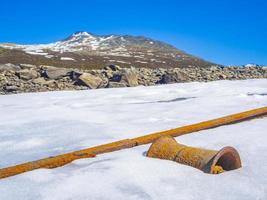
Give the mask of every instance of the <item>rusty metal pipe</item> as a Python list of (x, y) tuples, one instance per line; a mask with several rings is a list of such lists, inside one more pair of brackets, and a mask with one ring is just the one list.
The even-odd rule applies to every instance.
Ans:
[(135, 146), (131, 140), (125, 139), (127, 140), (123, 140), (90, 148), (60, 155), (46, 158), (34, 161), (21, 164), (1, 169), (0, 170), (0, 179), (12, 176), (19, 174), (37, 169), (44, 168), (51, 169), (63, 166), (70, 163), (75, 160), (85, 158), (90, 158), (95, 157), (97, 153), (98, 154), (114, 151)]
[(201, 170), (206, 173), (215, 174), (220, 173), (226, 171), (237, 169), (241, 167), (241, 162), (240, 157), (237, 151), (232, 147), (225, 147), (218, 151), (214, 150), (209, 150), (201, 148), (197, 148), (183, 145), (176, 142), (174, 138), (170, 136), (163, 136), (155, 141), (150, 147), (147, 153), (147, 157), (156, 158), (175, 161), (175, 162), (193, 167)]
[(116, 151), (122, 149), (130, 148), (136, 146), (142, 145), (154, 142), (154, 141), (163, 136), (170, 136), (175, 137), (186, 134), (225, 125), (230, 124), (236, 123), (247, 120), (267, 115), (267, 107), (263, 107), (261, 108), (255, 109), (235, 114), (229, 115), (224, 117), (202, 122), (177, 128), (165, 131), (158, 132), (135, 138), (122, 140), (89, 148), (69, 153), (47, 158), (35, 161), (25, 163), (13, 166), (0, 169), (0, 179), (19, 174), (36, 169), (45, 168), (51, 168), (60, 167), (73, 161), (74, 160), (82, 158), (87, 158), (82, 156), (75, 156), (73, 159), (73, 155), (88, 155), (88, 157), (92, 157), (99, 154)]

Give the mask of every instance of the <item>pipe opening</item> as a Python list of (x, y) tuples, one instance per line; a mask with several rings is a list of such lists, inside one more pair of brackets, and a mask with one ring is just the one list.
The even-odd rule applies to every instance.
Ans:
[(237, 169), (241, 167), (241, 161), (238, 153), (234, 148), (230, 147), (226, 147), (224, 148), (218, 152), (218, 153), (215, 157), (213, 161), (212, 167), (211, 168), (211, 172), (209, 173), (217, 173), (213, 171), (215, 167), (220, 167), (224, 170), (222, 171), (228, 171)]
[(221, 166), (224, 170), (228, 171), (233, 170), (238, 168), (238, 165), (236, 160), (232, 153), (227, 153), (225, 154), (220, 158), (216, 164), (216, 165)]

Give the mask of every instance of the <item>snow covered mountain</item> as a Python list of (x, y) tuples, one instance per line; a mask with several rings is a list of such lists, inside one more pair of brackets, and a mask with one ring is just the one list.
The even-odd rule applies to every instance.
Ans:
[(76, 32), (64, 40), (47, 44), (25, 45), (14, 44), (6, 43), (0, 44), (0, 63), (11, 62), (15, 64), (25, 62), (32, 64), (52, 64), (58, 66), (71, 66), (75, 65), (77, 67), (93, 67), (98, 68), (108, 64), (119, 64), (125, 66), (148, 67), (178, 67), (199, 66), (203, 67), (211, 65), (213, 64), (188, 54), (170, 45), (163, 42), (157, 41), (141, 36), (122, 36), (118, 35), (98, 36), (85, 32)]

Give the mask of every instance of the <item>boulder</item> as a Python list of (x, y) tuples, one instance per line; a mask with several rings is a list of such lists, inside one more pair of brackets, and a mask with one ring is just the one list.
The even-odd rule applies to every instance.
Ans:
[(90, 88), (91, 89), (96, 89), (100, 87), (101, 87), (102, 83), (102, 79), (89, 73), (84, 73), (80, 76), (79, 76), (78, 80), (78, 84), (80, 83)]
[(69, 76), (72, 71), (72, 70), (64, 68), (48, 67), (47, 65), (46, 68), (43, 73), (43, 76), (47, 77), (45, 78), (54, 79), (59, 79), (66, 76)]
[(187, 79), (184, 74), (178, 71), (174, 71), (176, 72), (168, 72), (165, 74), (163, 74), (161, 78), (157, 83), (162, 84), (169, 84), (174, 83), (185, 82)]
[(11, 64), (12, 63), (9, 63), (5, 64), (0, 64), (0, 72), (7, 71), (17, 71), (22, 69), (17, 65)]
[(110, 81), (115, 82), (120, 82), (122, 79), (122, 74), (118, 72), (114, 73), (113, 72), (111, 79), (110, 77)]
[(158, 83), (161, 84), (166, 84), (175, 83), (176, 81), (176, 79), (173, 74), (164, 74), (161, 79), (160, 79)]
[(36, 71), (33, 69), (22, 69), (24, 70), (20, 70), (16, 72), (16, 74), (20, 79), (27, 80), (34, 79), (38, 77), (38, 75), (37, 71)]
[(135, 69), (131, 68), (132, 69), (124, 69), (120, 71), (122, 71), (121, 82), (126, 82), (127, 86), (132, 87), (138, 86), (138, 74), (137, 74)]
[(179, 71), (175, 71), (175, 75), (177, 83), (178, 82), (186, 82), (187, 81), (187, 77), (185, 73)]

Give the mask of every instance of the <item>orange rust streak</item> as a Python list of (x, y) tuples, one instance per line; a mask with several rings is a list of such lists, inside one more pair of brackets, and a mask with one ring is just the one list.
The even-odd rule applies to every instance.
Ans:
[(0, 169), (0, 179), (19, 174), (36, 169), (45, 168), (53, 168), (60, 167), (69, 163), (77, 159), (94, 157), (96, 155), (104, 153), (116, 151), (122, 149), (130, 148), (136, 146), (151, 143), (162, 136), (170, 136), (175, 137), (186, 134), (206, 129), (214, 128), (220, 126), (239, 122), (251, 119), (265, 115), (267, 115), (267, 107), (264, 107), (256, 109), (227, 116), (224, 117), (198, 123), (177, 128), (165, 131), (155, 133), (131, 139), (127, 139), (118, 141), (89, 148), (69, 153), (47, 158), (14, 166), (9, 167)]

